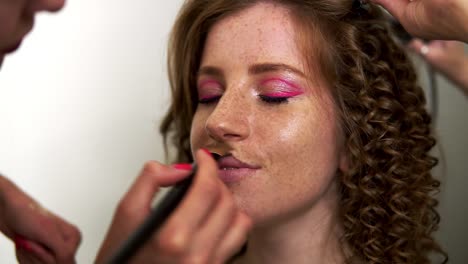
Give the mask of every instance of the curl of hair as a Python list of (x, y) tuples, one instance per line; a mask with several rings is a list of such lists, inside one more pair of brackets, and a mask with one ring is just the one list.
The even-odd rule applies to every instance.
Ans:
[(354, 253), (368, 263), (430, 263), (429, 253), (434, 252), (444, 256), (443, 264), (447, 262), (447, 255), (433, 239), (432, 234), (438, 227), (440, 218), (435, 208), (438, 203), (434, 196), (439, 190), (440, 182), (431, 175), (431, 169), (437, 164), (437, 160), (428, 153), (436, 143), (431, 131), (431, 118), (427, 113), (423, 91), (417, 83), (417, 76), (413, 66), (403, 49), (391, 38), (388, 28), (382, 20), (382, 13), (374, 6), (369, 6), (369, 10), (348, 13), (333, 27), (339, 31), (335, 40), (337, 44), (333, 47), (334, 61), (336, 72), (334, 86), (335, 99), (341, 113), (341, 124), (346, 135), (351, 166), (349, 171), (341, 175), (342, 193), (342, 214), (346, 232), (343, 240), (352, 242)]
[[(291, 8), (299, 24), (310, 22), (315, 25), (328, 45), (321, 44), (320, 55), (312, 59), (319, 60), (320, 70), (329, 83), (338, 113), (339, 124), (345, 136), (350, 165), (349, 170), (339, 175), (341, 195), (341, 215), (344, 228), (344, 251), (349, 257), (347, 263), (393, 264), (408, 263), (424, 264), (430, 263), (429, 254), (436, 253), (444, 257), (443, 263), (447, 262), (448, 257), (431, 235), (437, 230), (440, 219), (436, 209), (438, 203), (434, 196), (439, 191), (440, 182), (431, 175), (431, 170), (438, 161), (428, 153), (436, 143), (431, 131), (431, 118), (426, 111), (423, 91), (417, 83), (417, 76), (413, 66), (404, 50), (393, 40), (379, 8), (370, 4), (365, 8), (356, 8), (352, 0), (268, 0)], [(197, 105), (195, 83), (205, 39), (211, 26), (222, 18), (256, 3), (266, 1), (244, 0), (192, 0), (185, 3), (174, 27), (170, 43), (168, 63), (173, 102), (161, 126), (166, 146), (169, 138), (177, 148), (177, 161), (191, 161), (189, 137), (191, 124)]]

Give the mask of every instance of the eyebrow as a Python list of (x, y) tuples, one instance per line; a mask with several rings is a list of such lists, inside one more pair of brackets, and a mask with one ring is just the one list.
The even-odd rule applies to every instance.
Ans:
[[(257, 75), (265, 73), (272, 72), (284, 71), (293, 73), (301, 77), (305, 78), (305, 74), (301, 71), (293, 67), (286, 64), (278, 63), (262, 63), (260, 64), (255, 64), (249, 67), (248, 72), (251, 75)], [(200, 68), (197, 74), (198, 77), (202, 75), (209, 75), (214, 76), (220, 78), (224, 78), (224, 73), (220, 68), (212, 66), (205, 66)]]
[(257, 64), (250, 66), (248, 72), (252, 75), (256, 75), (264, 73), (273, 72), (284, 71), (293, 73), (300, 76), (301, 77), (305, 78), (305, 74), (301, 71), (293, 67), (286, 64), (278, 63), (279, 64), (271, 63), (265, 63), (261, 64)]
[(209, 75), (214, 76), (219, 78), (223, 78), (224, 76), (224, 75), (223, 71), (219, 68), (212, 66), (205, 66), (201, 68), (200, 68), (197, 73), (197, 77), (201, 76), (202, 75)]

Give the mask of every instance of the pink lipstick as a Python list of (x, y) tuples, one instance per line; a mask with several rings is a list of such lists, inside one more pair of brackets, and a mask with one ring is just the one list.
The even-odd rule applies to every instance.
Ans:
[(218, 165), (219, 171), (218, 169), (219, 176), (222, 181), (226, 183), (230, 183), (237, 182), (246, 177), (251, 176), (261, 167), (249, 164), (248, 164), (239, 160), (230, 154), (229, 156), (221, 157), (218, 161)]

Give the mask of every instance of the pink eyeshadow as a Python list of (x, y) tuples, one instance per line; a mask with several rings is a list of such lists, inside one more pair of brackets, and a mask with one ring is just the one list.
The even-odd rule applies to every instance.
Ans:
[(297, 91), (282, 91), (280, 92), (275, 92), (263, 94), (264, 96), (273, 97), (292, 97), (297, 96), (301, 94), (303, 94), (303, 92)]
[(261, 85), (266, 85), (271, 82), (274, 82), (283, 84), (284, 86), (281, 87), (281, 89), (277, 89), (271, 92), (264, 94), (265, 96), (274, 97), (292, 97), (297, 96), (304, 93), (303, 89), (300, 88), (295, 84), (291, 82), (281, 78), (271, 78), (261, 82)]
[(207, 80), (199, 81), (197, 89), (199, 94), (199, 100), (208, 100), (219, 96), (221, 89), (221, 85), (218, 81), (209, 79)]
[(199, 88), (201, 88), (206, 85), (215, 85), (220, 86), (220, 83), (218, 81), (212, 80), (203, 80), (205, 81), (201, 81), (199, 84)]

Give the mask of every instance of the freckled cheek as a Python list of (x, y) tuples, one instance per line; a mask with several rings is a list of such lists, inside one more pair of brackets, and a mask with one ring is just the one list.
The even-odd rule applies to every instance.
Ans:
[(292, 114), (282, 118), (272, 118), (265, 128), (271, 131), (272, 133), (271, 137), (277, 142), (290, 145), (291, 144), (302, 143), (303, 139), (306, 135), (311, 133), (311, 121), (306, 118)]
[[(312, 134), (311, 130), (310, 119), (304, 119), (300, 114), (294, 113), (276, 113), (270, 116), (260, 115), (255, 115), (255, 117), (251, 123), (253, 126), (253, 142), (257, 147), (257, 154), (263, 157), (266, 163), (265, 165), (271, 169), (278, 169), (276, 163), (292, 165), (297, 162), (293, 159), (300, 152), (311, 143), (310, 138), (303, 134)], [(309, 140), (305, 142), (307, 138)]]
[(287, 120), (289, 121), (279, 128), (278, 133), (278, 140), (281, 142), (289, 143), (293, 143), (300, 140), (302, 134), (303, 134), (304, 130), (307, 126), (307, 124), (302, 121), (293, 118), (289, 120)]
[(261, 141), (262, 149), (271, 156), (273, 153), (277, 153), (283, 161), (289, 157), (297, 157), (305, 155), (310, 159), (313, 153), (322, 153), (320, 159), (325, 159), (327, 155), (333, 154), (327, 152), (334, 152), (334, 145), (336, 145), (336, 140), (333, 125), (330, 120), (321, 118), (317, 113), (310, 112), (306, 115), (302, 114), (308, 111), (295, 111), (294, 113), (278, 114), (274, 116), (265, 117), (263, 122), (257, 120), (252, 124), (257, 124), (257, 134), (262, 136), (256, 138)]

